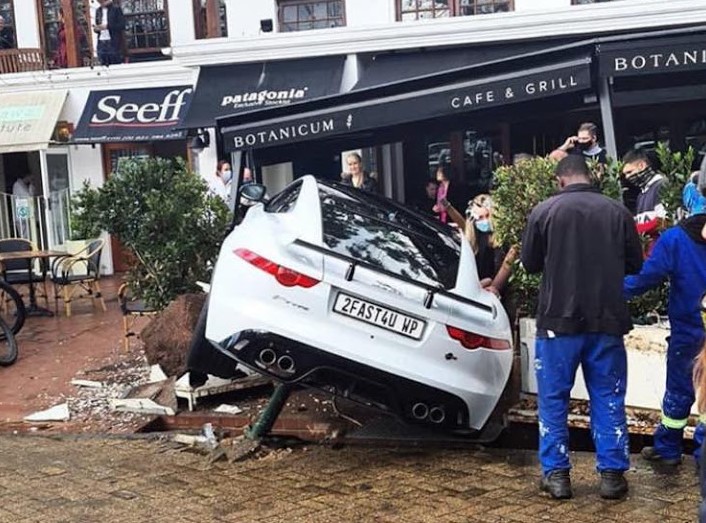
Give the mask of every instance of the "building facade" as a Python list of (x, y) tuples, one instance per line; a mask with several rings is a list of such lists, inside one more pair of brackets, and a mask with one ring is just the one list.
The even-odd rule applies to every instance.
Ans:
[[(543, 155), (563, 142), (583, 120), (595, 121), (603, 130), (601, 138), (613, 156), (635, 146), (652, 146), (658, 139), (706, 150), (706, 39), (700, 25), (706, 25), (706, 4), (700, 0), (271, 0), (248, 2), (232, 0), (120, 0), (126, 26), (119, 64), (101, 65), (97, 53), (99, 35), (93, 31), (98, 3), (90, 0), (0, 0), (0, 193), (0, 236), (14, 236), (19, 218), (12, 195), (14, 182), (31, 173), (36, 195), (31, 238), (48, 247), (60, 246), (68, 237), (67, 197), (86, 180), (98, 186), (119, 167), (121, 158), (139, 155), (182, 156), (200, 173), (213, 171), (218, 159), (231, 159), (237, 167), (250, 163), (273, 191), (300, 175), (311, 172), (324, 177), (338, 177), (345, 150), (363, 151), (367, 168), (377, 172), (386, 195), (416, 204), (425, 180), (442, 161), (448, 163), (458, 177), (482, 190), (493, 167), (519, 152)], [(354, 104), (356, 120), (335, 140), (322, 135), (326, 125), (304, 127), (296, 120), (298, 111), (334, 111), (346, 104)], [(453, 114), (419, 96), (476, 81), (489, 88), (456, 98), (458, 112)], [(254, 124), (271, 117), (291, 124), (283, 140), (259, 144)], [(526, 98), (518, 97), (511, 104), (497, 103), (500, 81), (519, 81)], [(106, 273), (120, 267), (119, 245), (102, 260)], [(215, 129), (226, 124), (250, 126), (250, 133), (216, 134)], [(207, 136), (209, 145), (198, 154), (188, 146), (194, 136)], [(366, 127), (354, 133), (359, 114), (368, 114)], [(605, 69), (610, 51), (614, 70)], [(236, 114), (236, 121), (217, 120)], [(392, 98), (401, 105), (382, 104)], [(303, 133), (296, 141), (286, 136)]]

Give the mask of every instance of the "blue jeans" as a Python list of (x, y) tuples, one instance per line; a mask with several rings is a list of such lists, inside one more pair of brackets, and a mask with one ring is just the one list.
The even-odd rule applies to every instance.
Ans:
[(581, 364), (590, 399), (591, 413), (591, 428), (597, 456), (597, 470), (602, 471), (609, 470), (624, 471), (629, 469), (629, 440), (625, 410), (625, 397), (627, 378), (627, 357), (622, 337), (597, 333), (572, 335), (559, 335), (537, 339), (535, 366), (538, 384), (540, 455), (542, 470), (545, 475), (553, 470), (570, 469), (569, 450), (568, 414), (570, 394), (579, 364)]

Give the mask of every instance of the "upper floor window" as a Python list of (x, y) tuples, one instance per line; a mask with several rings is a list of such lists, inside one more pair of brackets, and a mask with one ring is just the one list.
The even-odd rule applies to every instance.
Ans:
[(287, 32), (345, 26), (345, 7), (344, 0), (320, 0), (316, 1), (296, 0), (279, 0), (278, 6), (279, 12), (279, 27), (281, 32)]
[(225, 0), (193, 0), (194, 17), (195, 27), (195, 35), (197, 39), (224, 37), (228, 37), (227, 22), (227, 13)]
[(398, 10), (398, 19), (403, 21), (430, 18), (440, 18), (454, 16), (464, 16), (480, 14), (487, 14), (499, 12), (506, 12), (514, 10), (514, 0), (398, 0), (397, 4)]
[[(90, 0), (77, 0), (71, 3), (73, 13), (64, 13), (61, 0), (38, 0), (38, 9), (40, 29), (40, 36), (48, 67), (62, 68), (68, 67), (70, 63), (76, 66), (87, 66), (92, 64), (93, 48), (90, 27), (91, 23)], [(66, 23), (73, 19), (74, 29), (71, 37), (66, 30)]]
[(153, 58), (162, 58), (161, 48), (170, 47), (170, 37), (167, 0), (121, 0), (119, 4), (123, 11), (125, 22), (125, 41), (128, 54), (133, 57), (138, 57), (151, 54)]
[(17, 45), (15, 29), (14, 10), (13, 0), (0, 0), (0, 50), (15, 48)]

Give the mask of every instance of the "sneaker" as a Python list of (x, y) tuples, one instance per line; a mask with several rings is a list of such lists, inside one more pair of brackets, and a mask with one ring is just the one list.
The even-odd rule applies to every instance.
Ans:
[(543, 476), (540, 483), (540, 490), (548, 493), (555, 499), (570, 499), (573, 495), (571, 485), (569, 469), (559, 469), (550, 472)]
[(661, 464), (671, 466), (676, 466), (682, 463), (681, 457), (677, 458), (664, 458), (656, 451), (655, 447), (644, 447), (641, 452), (642, 458), (649, 462), (657, 464)]
[(601, 478), (599, 490), (600, 496), (604, 499), (610, 499), (614, 500), (621, 499), (628, 493), (628, 484), (622, 471), (617, 471), (607, 470), (605, 471), (601, 471)]

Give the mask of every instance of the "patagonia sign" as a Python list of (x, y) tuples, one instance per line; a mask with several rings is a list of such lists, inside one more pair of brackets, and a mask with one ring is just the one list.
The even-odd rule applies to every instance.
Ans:
[(185, 131), (173, 129), (180, 124), (186, 111), (193, 89), (190, 85), (181, 87), (155, 88), (114, 91), (96, 91), (92, 92), (73, 138), (75, 143), (92, 143), (181, 139), (185, 137)]
[(703, 37), (701, 43), (693, 44), (670, 45), (667, 41), (664, 46), (657, 43), (652, 47), (640, 47), (633, 49), (616, 49), (609, 46), (599, 48), (600, 62), (600, 75), (605, 76), (625, 76), (706, 70), (706, 37)]
[(308, 87), (301, 88), (293, 88), (286, 90), (263, 90), (259, 91), (230, 94), (223, 96), (221, 103), (221, 107), (226, 107), (231, 110), (235, 110), (249, 108), (258, 108), (279, 105), (283, 105), (302, 100), (307, 97)]

